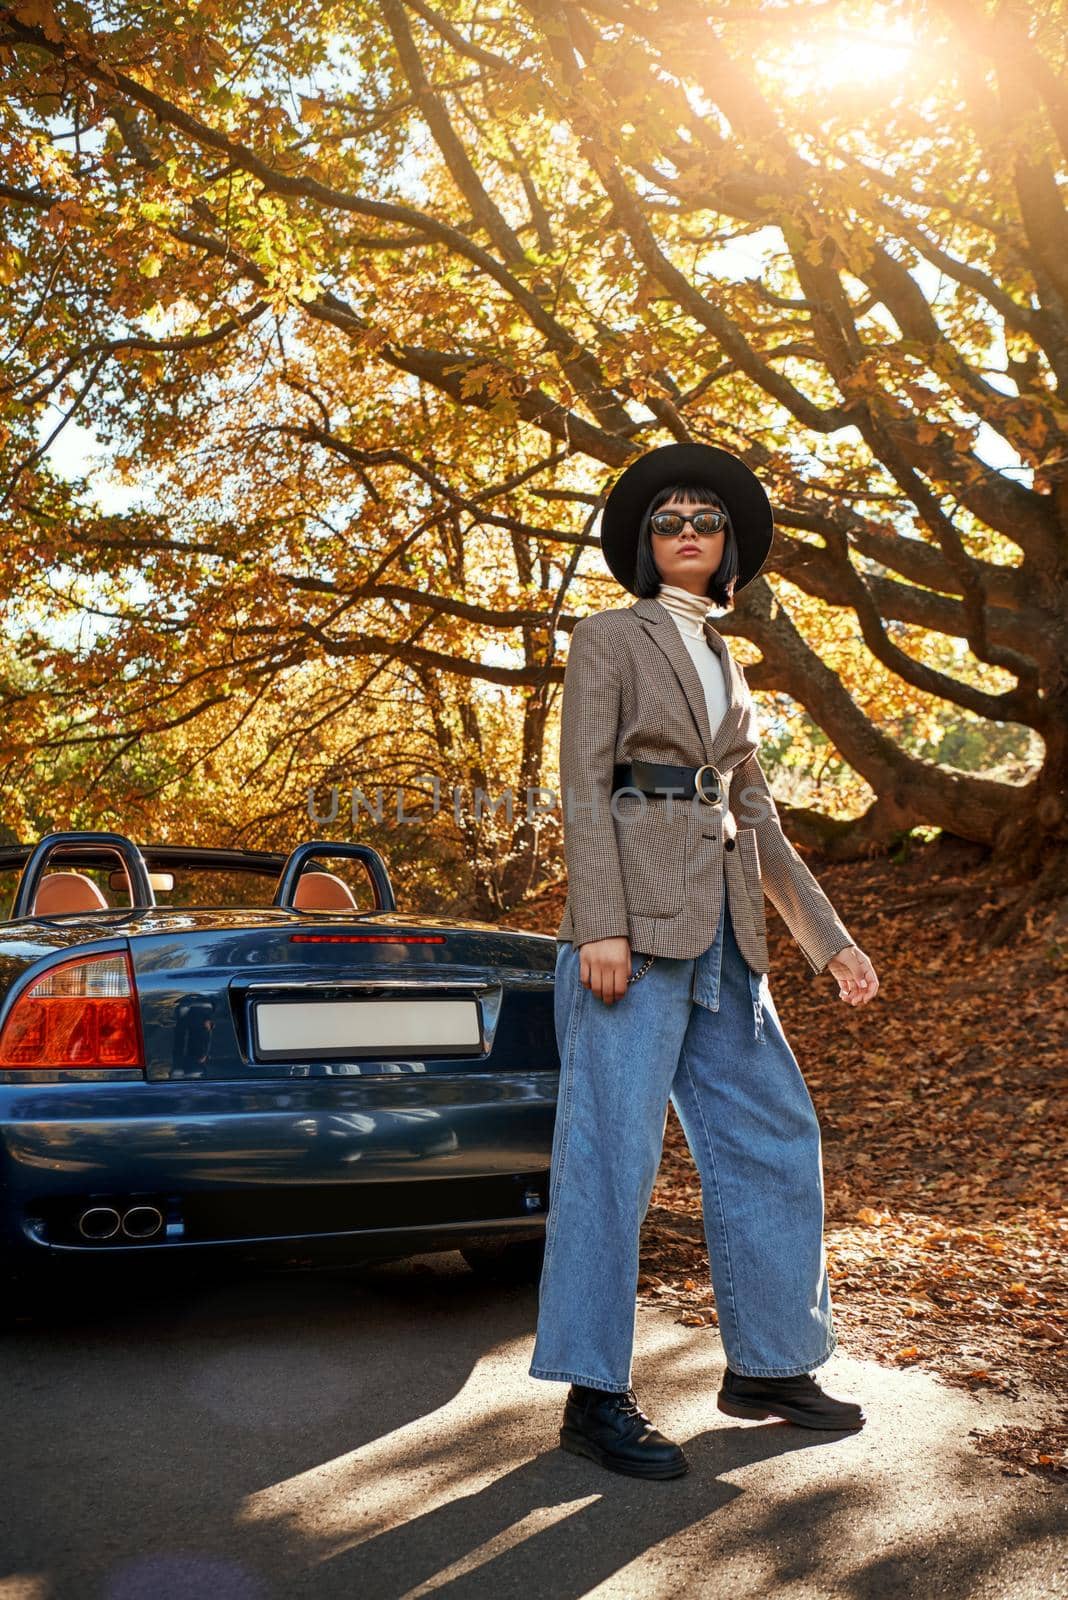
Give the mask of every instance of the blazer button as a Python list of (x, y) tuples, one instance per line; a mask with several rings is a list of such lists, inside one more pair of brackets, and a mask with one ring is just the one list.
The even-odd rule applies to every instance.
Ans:
[(729, 850), (734, 850), (736, 846), (736, 842), (734, 838), (729, 838), (724, 841), (724, 849)]

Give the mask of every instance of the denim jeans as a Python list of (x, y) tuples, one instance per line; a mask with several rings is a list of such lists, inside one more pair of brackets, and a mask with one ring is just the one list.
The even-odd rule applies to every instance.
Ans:
[[(825, 1363), (836, 1347), (823, 1238), (824, 1199), (820, 1127), (807, 1086), (779, 1022), (766, 976), (752, 972), (737, 946), (724, 895), (724, 910), (714, 943), (698, 958), (657, 958), (615, 1004), (606, 1004), (580, 983), (578, 947), (558, 940), (554, 1004), (561, 1068), (552, 1148), (545, 1250), (530, 1376), (622, 1392), (630, 1387), (641, 1229), (660, 1162), (670, 1098), (698, 1169), (711, 1276), (723, 1347), (731, 1370), (748, 1376), (787, 1376)], [(646, 958), (632, 951), (632, 973)]]

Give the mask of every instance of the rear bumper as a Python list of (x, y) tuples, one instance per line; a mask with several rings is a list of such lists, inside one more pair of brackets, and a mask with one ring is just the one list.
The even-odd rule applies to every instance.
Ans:
[[(544, 1229), (558, 1074), (554, 1071), (515, 1074), (391, 1075), (344, 1081), (53, 1084), (0, 1086), (0, 1241), (9, 1258), (217, 1254), (235, 1250), (246, 1256), (364, 1258), (450, 1248), (481, 1237), (535, 1237)], [(132, 1203), (158, 1208), (162, 1225), (150, 1240), (83, 1238), (77, 1220), (90, 1204), (123, 1210)]]

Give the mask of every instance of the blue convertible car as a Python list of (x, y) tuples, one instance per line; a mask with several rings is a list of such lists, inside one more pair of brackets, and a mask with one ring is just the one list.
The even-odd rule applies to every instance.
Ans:
[(9, 916), (0, 923), (0, 1261), (9, 1279), (54, 1272), (62, 1261), (236, 1255), (290, 1262), (355, 1262), (458, 1248), (474, 1270), (514, 1281), (534, 1281), (540, 1269), (559, 1064), (553, 1024), (554, 938), (398, 911), (383, 857), (369, 846), (312, 840), (285, 855), (235, 849), (137, 845), (117, 832), (47, 834), (36, 846), (0, 846), (0, 872), (10, 885)]

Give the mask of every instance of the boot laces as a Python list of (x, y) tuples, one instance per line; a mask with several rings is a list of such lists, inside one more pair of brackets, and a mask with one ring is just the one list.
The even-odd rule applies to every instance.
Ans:
[(649, 1421), (638, 1404), (635, 1390), (632, 1386), (620, 1398), (618, 1409), (626, 1415), (638, 1417), (645, 1421)]

